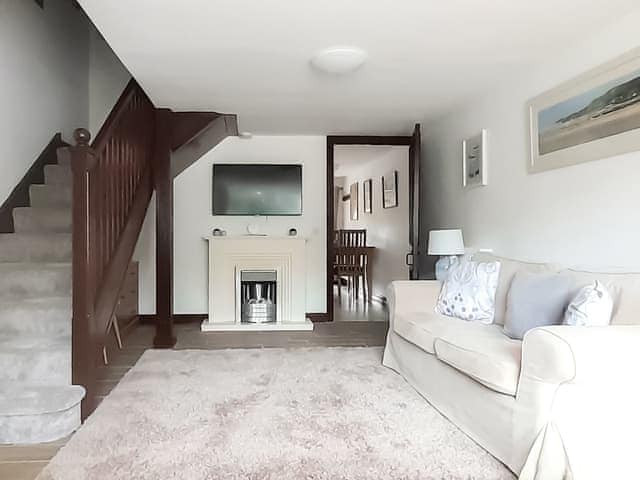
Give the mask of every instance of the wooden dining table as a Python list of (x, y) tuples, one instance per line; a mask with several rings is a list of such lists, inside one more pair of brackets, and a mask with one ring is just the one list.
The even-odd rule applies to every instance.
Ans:
[(347, 256), (354, 256), (363, 258), (365, 272), (366, 292), (367, 303), (371, 303), (371, 299), (373, 271), (373, 265), (372, 260), (375, 254), (376, 247), (370, 246), (351, 247), (341, 246), (334, 246), (334, 257)]

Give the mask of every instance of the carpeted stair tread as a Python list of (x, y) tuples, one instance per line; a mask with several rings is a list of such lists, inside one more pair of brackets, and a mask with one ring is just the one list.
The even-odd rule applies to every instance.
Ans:
[(30, 198), (30, 205), (33, 207), (50, 207), (55, 206), (70, 207), (72, 203), (72, 185), (56, 185), (34, 184), (30, 186), (29, 194)]
[(84, 387), (72, 386), (72, 233), (72, 171), (66, 158), (62, 164), (44, 165), (44, 184), (32, 184), (29, 188), (29, 206), (13, 208), (14, 233), (0, 234), (0, 444), (11, 443), (29, 444), (53, 441), (69, 435), (80, 426), (80, 403), (85, 394)]
[(12, 262), (14, 263), (0, 263), (0, 303), (4, 299), (17, 299), (54, 296), (71, 296), (71, 283), (72, 267), (71, 263)]
[(0, 336), (0, 386), (6, 381), (21, 382), (46, 385), (71, 384), (71, 339), (69, 335), (19, 335), (3, 333)]
[(21, 207), (13, 209), (14, 225), (15, 233), (33, 232), (48, 233), (46, 232), (69, 233), (72, 231), (72, 217), (71, 208), (59, 207)]
[(3, 385), (3, 389), (0, 393), (0, 416), (33, 415), (63, 411), (73, 407), (81, 401), (85, 394), (85, 390), (82, 386), (68, 385), (34, 385), (24, 384), (17, 382), (7, 382)]
[(72, 181), (72, 173), (71, 169), (69, 165), (45, 165), (44, 170), (45, 184), (50, 185), (71, 185)]
[(0, 298), (0, 334), (29, 335), (67, 335), (71, 334), (72, 300), (70, 295), (64, 296), (46, 297)]
[(46, 234), (38, 233), (18, 233), (0, 234), (0, 262), (70, 262), (72, 258), (72, 238), (71, 233), (55, 233), (47, 232)]

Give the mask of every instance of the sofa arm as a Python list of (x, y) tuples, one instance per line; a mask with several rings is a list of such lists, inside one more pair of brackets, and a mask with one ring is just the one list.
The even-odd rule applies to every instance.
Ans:
[(526, 333), (523, 341), (522, 352), (521, 383), (524, 379), (556, 384), (565, 383), (603, 383), (636, 382), (637, 373), (640, 362), (640, 325), (627, 326), (618, 325), (601, 327), (556, 326), (535, 328)]
[(409, 313), (433, 313), (441, 287), (441, 282), (433, 280), (418, 280), (414, 281), (393, 281), (388, 288), (388, 293), (390, 321), (393, 325), (394, 316)]

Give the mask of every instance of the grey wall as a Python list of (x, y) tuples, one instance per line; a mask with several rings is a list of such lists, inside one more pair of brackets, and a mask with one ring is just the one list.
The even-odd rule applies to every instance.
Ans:
[(95, 131), (115, 102), (128, 78), (126, 70), (97, 33), (88, 18), (68, 0), (47, 1), (43, 10), (30, 0), (1, 0), (0, 5), (0, 169), (0, 204), (4, 201), (54, 134), (61, 131), (66, 140), (70, 142), (74, 128), (91, 126)]

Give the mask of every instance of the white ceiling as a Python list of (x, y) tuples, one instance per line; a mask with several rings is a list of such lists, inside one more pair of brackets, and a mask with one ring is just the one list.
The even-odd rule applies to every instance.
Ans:
[[(557, 53), (566, 44), (638, 7), (637, 0), (222, 0), (78, 0), (110, 44), (157, 105), (182, 110), (210, 110), (239, 114), (240, 129), (255, 133), (298, 134), (410, 134), (414, 122), (446, 111), (540, 58)], [(364, 48), (370, 56), (366, 64), (352, 75), (341, 77), (320, 74), (310, 67), (309, 60), (316, 51), (332, 45), (354, 45)]]

